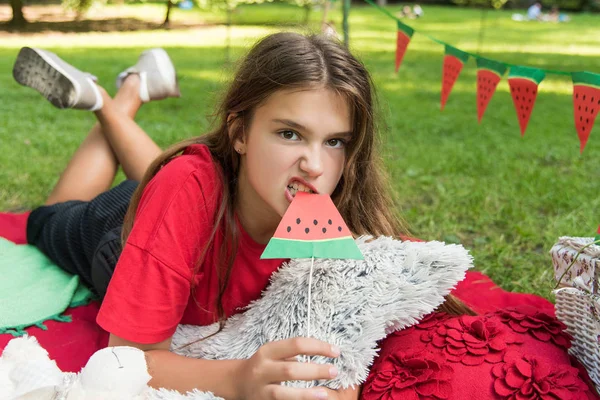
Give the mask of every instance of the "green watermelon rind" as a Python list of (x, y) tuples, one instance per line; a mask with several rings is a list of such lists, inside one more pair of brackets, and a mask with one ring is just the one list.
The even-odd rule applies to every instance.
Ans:
[(362, 260), (364, 258), (361, 252), (353, 238), (348, 236), (342, 238), (318, 240), (309, 240), (283, 239), (274, 237), (270, 240), (260, 259), (283, 258), (287, 258), (291, 259), (298, 258), (311, 258), (352, 259)]
[(518, 66), (515, 66), (510, 68), (508, 79), (515, 78), (524, 79), (534, 82), (538, 86), (545, 77), (545, 72), (539, 69), (535, 68)]
[(414, 33), (414, 29), (407, 25), (399, 21), (397, 21), (397, 27), (398, 31), (402, 31), (408, 38), (411, 38), (412, 37)]
[(492, 60), (480, 57), (476, 58), (476, 64), (478, 69), (483, 69), (488, 70), (494, 73), (500, 77), (502, 77), (506, 71), (507, 68), (505, 64)]
[(572, 75), (572, 80), (574, 85), (581, 85), (593, 87), (600, 89), (600, 74), (596, 74), (583, 71), (585, 72), (574, 72), (570, 75)]
[(446, 44), (445, 47), (445, 53), (446, 55), (450, 55), (455, 57), (463, 63), (463, 64), (467, 62), (469, 58), (468, 54), (452, 46)]

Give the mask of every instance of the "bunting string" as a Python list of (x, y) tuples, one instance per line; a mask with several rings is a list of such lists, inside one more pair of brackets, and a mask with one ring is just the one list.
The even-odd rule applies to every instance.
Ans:
[[(457, 48), (426, 33), (420, 33), (425, 37), (440, 45), (444, 46), (443, 71), (440, 104), (442, 111), (445, 106), (454, 85), (468, 59), (472, 58), (476, 61), (477, 71), (477, 118), (480, 123), (500, 81), (508, 70), (508, 83), (515, 108), (522, 136), (525, 134), (537, 97), (539, 85), (547, 74), (570, 76), (573, 84), (573, 111), (575, 126), (580, 143), (580, 152), (583, 153), (600, 108), (600, 74), (582, 71), (574, 72), (536, 68), (512, 64), (491, 59), (466, 51)], [(364, 0), (369, 4), (397, 22), (397, 35), (395, 65), (395, 72), (398, 72), (415, 30), (388, 11), (371, 0)]]
[[(363, 0), (397, 22), (399, 24), (403, 25), (408, 26), (397, 17), (384, 8), (378, 5), (371, 0)], [(448, 43), (434, 37), (426, 33), (418, 31), (419, 34), (427, 38), (432, 41), (444, 46), (452, 46)], [(547, 74), (570, 76), (572, 72), (567, 71), (544, 69), (540, 69)], [(480, 55), (469, 52), (465, 50), (460, 50), (475, 59), (482, 57)], [(519, 65), (504, 62), (500, 62), (508, 68), (519, 66)], [(411, 27), (411, 29), (415, 29)]]

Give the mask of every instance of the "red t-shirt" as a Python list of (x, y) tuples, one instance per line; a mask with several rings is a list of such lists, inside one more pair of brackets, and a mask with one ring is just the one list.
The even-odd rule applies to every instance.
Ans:
[[(207, 147), (203, 145), (192, 145), (162, 168), (145, 188), (137, 210), (134, 225), (121, 254), (97, 318), (97, 323), (108, 332), (127, 340), (145, 344), (161, 342), (173, 335), (178, 324), (208, 325), (217, 321), (215, 302), (218, 294), (218, 277), (216, 269), (220, 258), (220, 250), (223, 243), (223, 228), (221, 224), (197, 274), (193, 276), (193, 271), (210, 236), (222, 198), (222, 179)], [(267, 285), (271, 274), (283, 263), (281, 259), (259, 259), (266, 246), (254, 242), (239, 224), (240, 242), (228, 286), (223, 299), (225, 313), (229, 317), (258, 298)], [(194, 302), (190, 289), (193, 280), (196, 284)]]

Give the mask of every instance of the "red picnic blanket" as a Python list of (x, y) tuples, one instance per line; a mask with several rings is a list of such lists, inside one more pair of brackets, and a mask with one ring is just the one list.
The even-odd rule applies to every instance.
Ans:
[[(100, 306), (96, 301), (84, 306), (66, 309), (65, 314), (72, 316), (72, 322), (46, 321), (47, 331), (34, 327), (26, 329), (28, 334), (36, 337), (42, 346), (48, 351), (50, 358), (56, 360), (57, 364), (63, 371), (78, 372), (82, 368), (93, 353), (107, 345), (109, 335), (94, 322)], [(534, 295), (508, 292), (496, 286), (490, 278), (479, 272), (468, 272), (465, 280), (459, 283), (453, 294), (470, 306), (475, 312), (482, 313), (503, 308), (526, 304), (532, 305), (539, 310), (555, 315), (553, 304), (543, 298)], [(0, 213), (0, 236), (19, 244), (26, 244), (25, 230), (28, 213), (15, 214), (5, 213)], [(0, 352), (13, 337), (9, 334), (0, 334)]]

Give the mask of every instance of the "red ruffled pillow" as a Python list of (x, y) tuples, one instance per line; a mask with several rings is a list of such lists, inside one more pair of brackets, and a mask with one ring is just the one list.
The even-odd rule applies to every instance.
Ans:
[(568, 400), (599, 399), (585, 371), (567, 352), (571, 338), (565, 331), (566, 326), (553, 317), (529, 306), (520, 306), (478, 316), (451, 316), (444, 313), (432, 313), (415, 326), (392, 334), (380, 342), (380, 352), (362, 389), (362, 400), (408, 400), (495, 399)]

